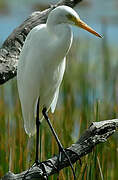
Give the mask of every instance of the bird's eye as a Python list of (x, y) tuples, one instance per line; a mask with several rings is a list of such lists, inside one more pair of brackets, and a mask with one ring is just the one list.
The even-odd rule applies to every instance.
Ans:
[(76, 22), (76, 20), (75, 16), (71, 15), (72, 14), (68, 14), (66, 15), (69, 20), (73, 22)]
[(72, 20), (73, 18), (74, 17), (70, 14), (68, 14), (66, 15), (69, 20)]

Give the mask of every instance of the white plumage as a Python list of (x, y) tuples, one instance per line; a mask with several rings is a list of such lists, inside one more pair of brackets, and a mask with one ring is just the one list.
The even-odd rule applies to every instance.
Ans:
[[(34, 134), (36, 128), (35, 123), (36, 107), (38, 98), (40, 98), (40, 119), (42, 119), (42, 110), (45, 106), (49, 110), (50, 107), (53, 113), (54, 112), (57, 102), (59, 92), (59, 88), (62, 81), (65, 69), (66, 63), (66, 56), (70, 48), (72, 43), (73, 35), (70, 26), (67, 24), (76, 25), (89, 31), (98, 36), (98, 34), (93, 30), (85, 24), (83, 26), (82, 23), (83, 23), (80, 19), (77, 13), (72, 9), (66, 6), (59, 6), (50, 13), (46, 24), (36, 26), (36, 27), (31, 30), (27, 37), (22, 50), (18, 64), (17, 78), (19, 95), (21, 103), (22, 112), (24, 121), (24, 125), (26, 133), (30, 136)], [(88, 28), (81, 27), (86, 25), (87, 27)]]

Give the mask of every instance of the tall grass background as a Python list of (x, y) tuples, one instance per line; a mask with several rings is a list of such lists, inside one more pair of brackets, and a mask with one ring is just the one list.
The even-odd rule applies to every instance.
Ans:
[[(58, 103), (56, 110), (54, 114), (49, 113), (49, 116), (54, 127), (64, 147), (67, 147), (76, 142), (86, 128), (87, 129), (91, 122), (109, 119), (117, 118), (118, 112), (118, 75), (117, 71), (118, 67), (118, 58), (117, 53), (118, 49), (116, 46), (108, 45), (105, 31), (103, 29), (104, 39), (100, 40), (96, 38), (92, 40), (92, 35), (90, 40), (84, 40), (80, 38), (76, 38), (70, 52), (67, 57), (67, 66), (62, 85), (61, 85)], [(10, 170), (17, 174), (23, 171), (33, 164), (35, 157), (35, 136), (29, 139), (24, 130), (20, 104), (18, 96), (16, 77), (0, 87), (0, 177)], [(78, 161), (74, 166), (78, 180), (118, 180), (118, 133), (116, 132), (108, 141), (95, 147), (91, 153), (82, 158), (82, 165), (81, 167)], [(57, 145), (45, 120), (41, 123), (40, 132), (40, 160), (42, 161), (47, 159), (58, 153)], [(60, 172), (60, 180), (73, 180), (72, 172), (70, 168), (66, 168)], [(49, 178), (49, 180), (53, 180), (57, 179), (57, 174)]]

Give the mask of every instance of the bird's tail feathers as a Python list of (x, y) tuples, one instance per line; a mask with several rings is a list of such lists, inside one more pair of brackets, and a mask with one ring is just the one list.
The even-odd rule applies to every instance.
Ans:
[[(30, 117), (27, 117), (23, 115), (24, 119), (24, 126), (25, 130), (29, 137), (33, 136), (36, 132), (36, 115), (35, 117), (34, 113), (30, 113), (29, 116)], [(40, 113), (39, 116), (40, 117), (41, 117), (40, 120), (39, 120), (41, 123), (44, 117), (43, 116), (40, 116)]]
[(35, 118), (30, 118), (27, 120), (24, 119), (24, 126), (25, 130), (29, 137), (33, 136), (36, 132), (36, 122)]

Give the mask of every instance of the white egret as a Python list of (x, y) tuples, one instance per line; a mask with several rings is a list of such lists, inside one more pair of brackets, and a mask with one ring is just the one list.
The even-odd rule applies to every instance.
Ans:
[[(22, 50), (19, 60), (18, 65), (18, 69), (17, 78), (19, 95), (21, 103), (22, 112), (24, 121), (24, 126), (26, 133), (30, 136), (34, 135), (36, 128), (36, 122), (35, 120), (36, 116), (36, 112), (37, 106), (39, 109), (39, 114), (40, 122), (44, 116), (48, 122), (49, 120), (47, 113), (51, 107), (52, 114), (54, 112), (57, 102), (59, 91), (60, 85), (62, 81), (65, 69), (66, 63), (66, 56), (72, 44), (73, 38), (73, 34), (69, 25), (74, 25), (78, 27), (82, 28), (99, 37), (101, 37), (99, 34), (82, 21), (79, 16), (72, 8), (65, 6), (60, 6), (52, 10), (49, 15), (46, 24), (42, 24), (37, 26), (31, 30), (27, 37)], [(38, 102), (38, 107), (37, 105)]]

